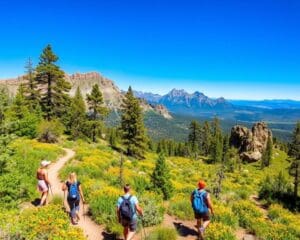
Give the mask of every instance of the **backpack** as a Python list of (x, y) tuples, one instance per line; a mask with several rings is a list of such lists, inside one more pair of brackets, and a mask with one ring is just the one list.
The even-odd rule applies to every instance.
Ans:
[(71, 184), (70, 183), (68, 196), (69, 198), (75, 200), (73, 199), (78, 199), (79, 197), (78, 185), (77, 182), (72, 183), (74, 184)]
[(208, 212), (207, 201), (207, 193), (206, 191), (202, 191), (200, 192), (197, 188), (193, 193), (193, 197), (192, 206), (195, 213), (199, 214), (203, 214)]
[(130, 221), (132, 220), (134, 215), (134, 211), (131, 203), (130, 200), (132, 196), (128, 196), (130, 197), (127, 199), (123, 196), (122, 197), (123, 201), (122, 202), (119, 209), (120, 211), (120, 215), (122, 220), (123, 219)]

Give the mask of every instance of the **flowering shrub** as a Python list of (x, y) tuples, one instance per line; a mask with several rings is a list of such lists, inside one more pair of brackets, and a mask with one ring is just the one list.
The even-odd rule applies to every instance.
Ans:
[(206, 240), (218, 240), (216, 239), (225, 240), (236, 240), (235, 235), (231, 227), (225, 225), (221, 223), (214, 222), (213, 224), (212, 222), (206, 230), (204, 234)]
[(190, 196), (188, 195), (184, 196), (180, 195), (171, 199), (170, 202), (168, 210), (168, 213), (177, 217), (180, 219), (185, 220), (190, 220), (194, 219), (194, 214), (190, 200)]
[[(1, 229), (4, 229), (5, 234), (8, 239), (44, 240), (69, 239), (73, 239), (84, 240), (85, 238), (81, 230), (81, 229), (72, 227), (69, 222), (68, 218), (64, 211), (62, 211), (60, 206), (56, 205), (51, 205), (41, 208), (27, 209), (19, 214), (15, 213), (14, 214), (10, 213), (6, 215), (4, 226), (2, 221), (0, 224)], [(0, 217), (4, 217), (3, 215)]]

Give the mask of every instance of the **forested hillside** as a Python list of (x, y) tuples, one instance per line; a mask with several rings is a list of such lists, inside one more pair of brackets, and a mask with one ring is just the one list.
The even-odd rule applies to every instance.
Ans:
[[(90, 223), (96, 229), (94, 233), (106, 239), (122, 239), (122, 227), (118, 222), (116, 214), (116, 201), (123, 194), (122, 189), (125, 184), (130, 184), (144, 212), (143, 218), (139, 219), (138, 230), (135, 239), (165, 240), (182, 239), (195, 239), (198, 235), (190, 199), (192, 191), (196, 189), (200, 179), (207, 183), (207, 191), (211, 196), (214, 213), (211, 217), (211, 222), (204, 234), (205, 240), (230, 240), (247, 238), (269, 240), (295, 240), (300, 238), (300, 199), (299, 195), (300, 157), (300, 123), (295, 125), (289, 144), (277, 140), (266, 123), (257, 123), (250, 129), (234, 124), (227, 127), (232, 131), (224, 131), (221, 126), (223, 121), (216, 118), (200, 121), (192, 118), (186, 126), (173, 119), (176, 128), (172, 128), (149, 113), (145, 116), (139, 99), (135, 97), (130, 86), (122, 101), (118, 119), (113, 126), (104, 122), (111, 110), (105, 104), (101, 89), (98, 84), (93, 85), (90, 93), (83, 95), (79, 87), (72, 98), (69, 94), (71, 87), (58, 63), (58, 58), (49, 44), (41, 53), (39, 63), (34, 67), (30, 61), (26, 66), (27, 72), (24, 83), (20, 85), (15, 97), (10, 96), (5, 89), (0, 89), (0, 238), (37, 240), (56, 239), (98, 239), (92, 236)], [(81, 218), (78, 227), (71, 224), (62, 196), (56, 173), (63, 182), (73, 171), (78, 175), (87, 205), (81, 205)], [(36, 185), (36, 171), (41, 161), (46, 159), (52, 161), (48, 171), (55, 171), (50, 182), (57, 184), (49, 192), (49, 205), (36, 207), (40, 200)], [(74, 156), (64, 165), (53, 170), (53, 166), (66, 154), (66, 150), (74, 152)]]

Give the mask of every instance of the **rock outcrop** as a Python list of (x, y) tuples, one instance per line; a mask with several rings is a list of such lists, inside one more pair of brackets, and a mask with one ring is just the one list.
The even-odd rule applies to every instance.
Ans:
[(243, 126), (237, 125), (233, 127), (231, 131), (230, 144), (235, 147), (239, 149), (240, 157), (245, 161), (250, 162), (254, 162), (260, 160), (263, 152), (266, 148), (269, 135), (272, 137), (272, 133), (264, 122), (260, 122), (253, 125), (251, 130)]

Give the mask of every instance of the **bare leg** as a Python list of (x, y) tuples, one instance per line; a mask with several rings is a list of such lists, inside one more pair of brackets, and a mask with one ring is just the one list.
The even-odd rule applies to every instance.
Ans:
[(47, 201), (48, 191), (44, 191), (46, 192), (43, 192), (40, 203), (40, 206), (46, 205), (47, 203)]
[(210, 222), (210, 220), (206, 220), (208, 221), (204, 221), (203, 226), (204, 229), (206, 229)]
[(124, 240), (132, 240), (135, 234), (135, 232), (133, 232), (129, 231), (126, 239)]
[(128, 227), (124, 227), (123, 233), (124, 235), (124, 239), (126, 240), (127, 239), (128, 231), (129, 231)]

